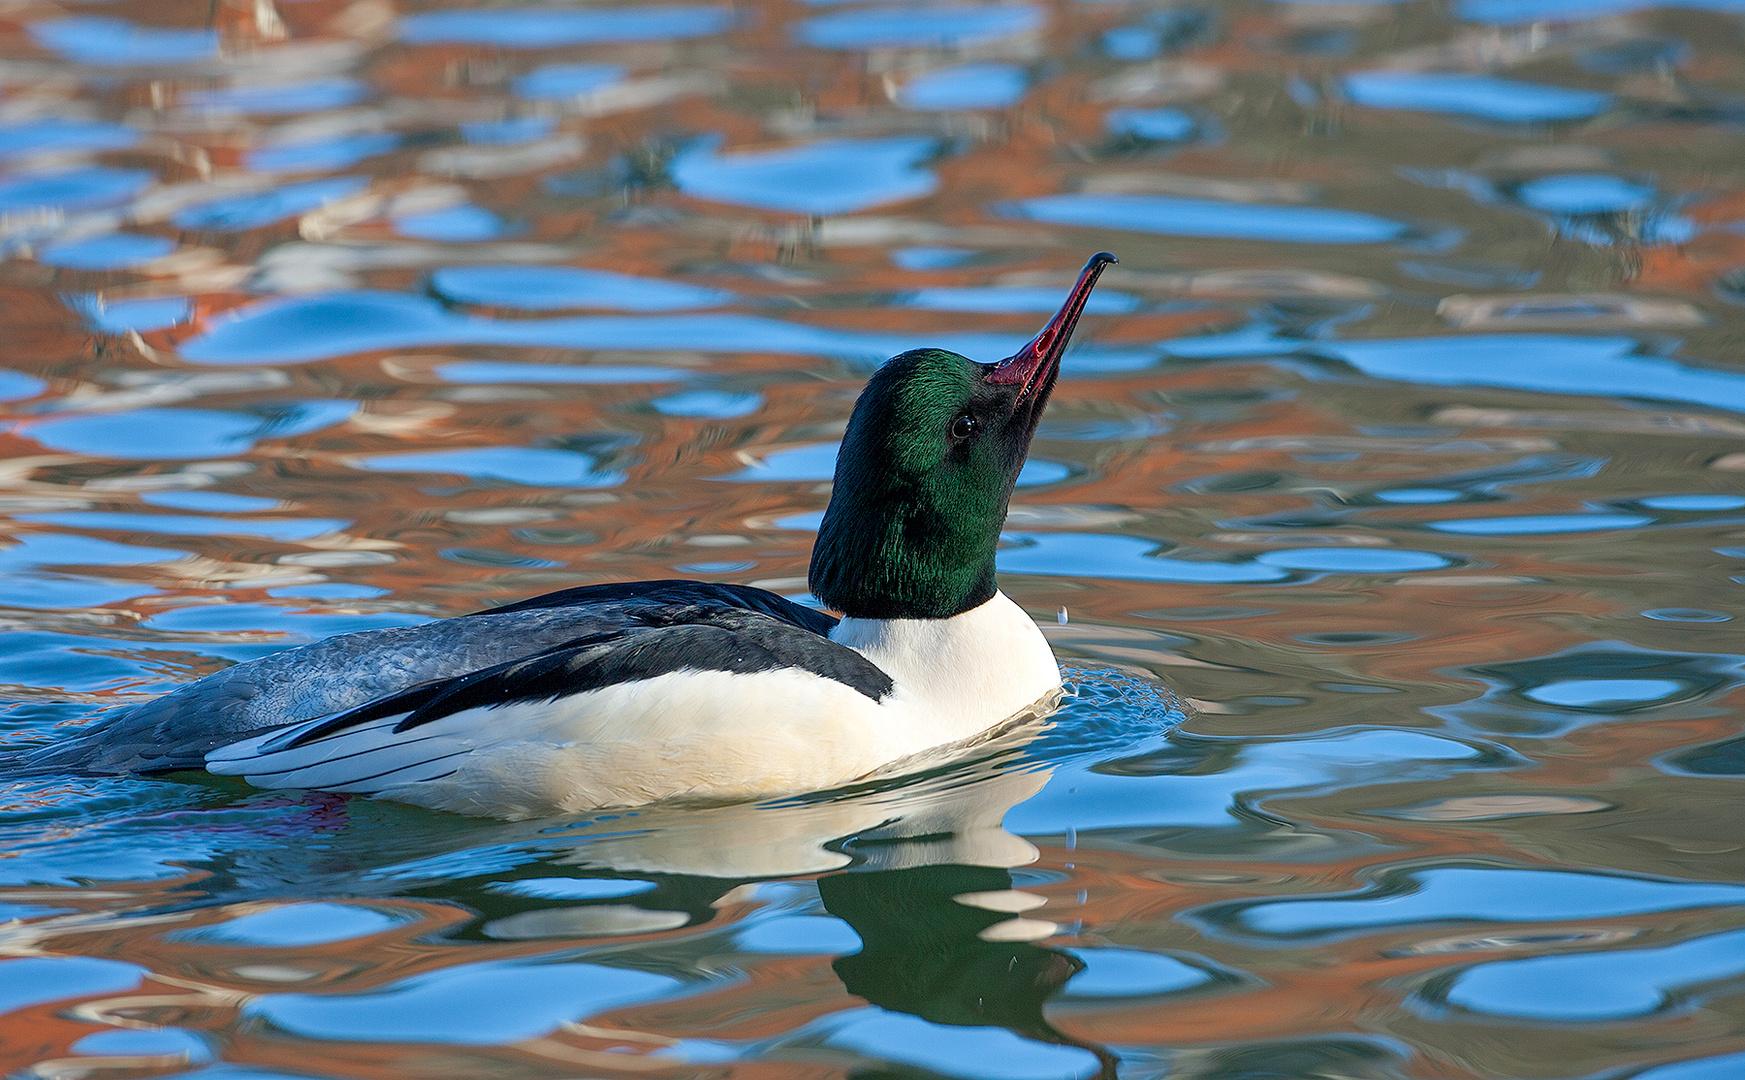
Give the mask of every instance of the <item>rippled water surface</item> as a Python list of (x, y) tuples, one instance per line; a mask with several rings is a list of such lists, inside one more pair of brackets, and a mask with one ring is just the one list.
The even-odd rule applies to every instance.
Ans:
[(503, 824), (330, 795), (268, 794), (209, 777), (0, 781), (0, 1072), (17, 1078), (726, 1077), (1700, 1080), (1745, 1076), (1745, 740), (1740, 727), (1745, 574), (1745, 5), (1733, 0), (1421, 0), (1324, 4), (1147, 0), (486, 4), (432, 0), (6, 0), (0, 28), (0, 745), (22, 749), (223, 666), (337, 632), (424, 622), (579, 583), (693, 575), (797, 594), (852, 398), (877, 361), (919, 343), (998, 360), (1034, 332), (1090, 251), (1115, 250), (1017, 492), (1000, 561), (1004, 588), (1043, 623), (1076, 693), (1057, 717), (928, 776), (786, 803)]

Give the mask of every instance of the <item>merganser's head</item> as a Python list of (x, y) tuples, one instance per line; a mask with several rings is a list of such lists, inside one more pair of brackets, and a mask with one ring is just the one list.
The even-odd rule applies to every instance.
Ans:
[(1029, 344), (999, 364), (982, 364), (942, 349), (918, 349), (893, 357), (876, 372), (856, 403), (837, 459), (833, 492), (813, 551), (809, 579), (812, 593), (828, 606), (858, 618), (946, 618), (978, 606), (995, 595), (995, 551), (1012, 490), (1059, 372), (1060, 360), (1096, 280), (1113, 255), (1100, 251), (1089, 260), (1061, 309)]

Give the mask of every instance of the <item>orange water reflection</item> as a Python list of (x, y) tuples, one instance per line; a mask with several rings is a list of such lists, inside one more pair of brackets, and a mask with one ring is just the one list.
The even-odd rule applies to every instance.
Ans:
[[(454, 33), (424, 19), (465, 5), (326, 0), (172, 3), (125, 0), (0, 10), (0, 662), (6, 743), (22, 745), (260, 650), (386, 618), (445, 616), (578, 583), (683, 574), (803, 593), (812, 516), (828, 501), (827, 460), (870, 364), (890, 341), (1027, 338), (1042, 318), (1017, 291), (1062, 289), (1090, 250), (1118, 252), (1103, 286), (1132, 303), (1086, 319), (1033, 456), (1054, 470), (1015, 499), (1005, 585), (1078, 668), (1164, 681), (1199, 710), (1175, 735), (1109, 747), (1008, 798), (1017, 838), (977, 811), (973, 851), (892, 840), (859, 874), (831, 873), (864, 805), (759, 845), (766, 818), (660, 819), (654, 855), (569, 863), (526, 833), (327, 797), (269, 798), (215, 783), (54, 780), (0, 788), (0, 960), (87, 957), (136, 966), (137, 984), (0, 1007), (0, 1063), (22, 1077), (169, 1076), (212, 1061), (297, 1076), (723, 1076), (1022, 1075), (1705, 1078), (1674, 1063), (1745, 1053), (1739, 964), (1670, 984), (1666, 1007), (1574, 1021), (1460, 1007), (1446, 995), (1476, 965), (1534, 956), (1629, 957), (1738, 930), (1738, 902), (1576, 914), (1428, 914), (1339, 934), (1267, 937), (1211, 916), (1233, 902), (1364, 894), (1453, 869), (1579, 871), (1672, 883), (1740, 884), (1737, 626), (1740, 582), (1745, 230), (1737, 175), (1745, 38), (1730, 5), (1569, 7), (1549, 0), (1395, 4), (1056, 2), (1033, 5), (1033, 28), (907, 43), (889, 38), (1020, 10), (940, 6), (843, 45), (817, 38), (881, 6), (739, 2), (721, 27), (613, 43), (575, 39), (592, 6), (510, 9)], [(489, 963), (598, 964), (676, 980), (671, 991), (473, 1043), (301, 1033), (273, 1019), (286, 995), (364, 994)], [(586, 296), (495, 304), (441, 293), (433, 270), (495, 264), (609, 270), (732, 295), (649, 315)], [(264, 297), (295, 305), (340, 292), (393, 294), (418, 309), (368, 339), (330, 313), (286, 332), (243, 333)], [(376, 930), (279, 946), (192, 934), (309, 901), (355, 908)], [(908, 108), (920, 77), (970, 63), (1019, 86), (1005, 104)], [(1367, 102), (1347, 77), (1362, 70), (1472, 77), (1454, 97)], [(559, 902), (492, 890), (516, 881), (644, 875), (650, 893)], [(852, 147), (820, 175), (734, 172), (819, 143)], [(1471, 758), (1389, 758), (1375, 735), (1470, 748)], [(1022, 913), (964, 906), (954, 895), (1015, 893), (1047, 901)], [(167, 241), (167, 253), (109, 263), (113, 233)], [(191, 1032), (179, 1043), (83, 1043), (96, 1032)], [(1018, 204), (1069, 194), (1084, 226)], [(988, 1057), (923, 1049), (973, 1031)], [(1112, 807), (1072, 792), (1128, 777)], [(437, 468), (404, 456), (490, 450)], [(284, 189), (341, 180), (303, 205)], [(828, 194), (861, 205), (809, 213)]]

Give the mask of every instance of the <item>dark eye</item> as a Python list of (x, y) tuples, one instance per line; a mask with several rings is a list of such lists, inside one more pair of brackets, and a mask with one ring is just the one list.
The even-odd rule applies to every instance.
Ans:
[(953, 439), (959, 441), (966, 440), (975, 434), (979, 426), (976, 420), (968, 414), (964, 414), (955, 418), (950, 429), (950, 434)]

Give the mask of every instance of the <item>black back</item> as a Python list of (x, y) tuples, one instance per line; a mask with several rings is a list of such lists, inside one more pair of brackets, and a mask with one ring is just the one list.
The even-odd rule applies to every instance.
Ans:
[(769, 591), (746, 585), (677, 579), (613, 583), (583, 586), (552, 592), (500, 607), (481, 610), (470, 615), (503, 614), (531, 610), (591, 606), (615, 603), (688, 606), (713, 605), (756, 612), (810, 631), (825, 636), (838, 623), (834, 617), (788, 600)]

